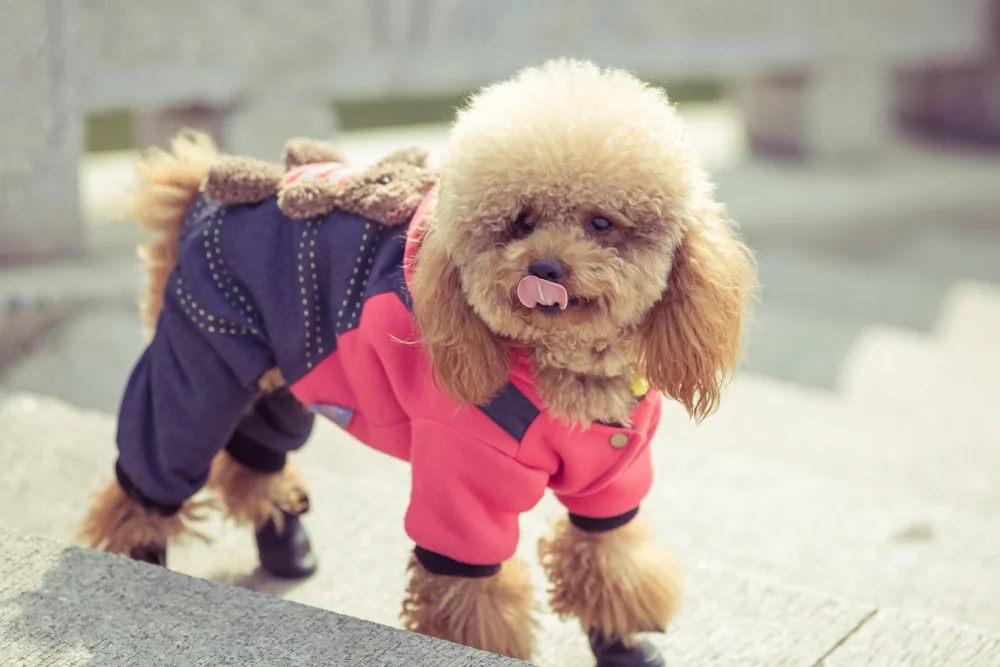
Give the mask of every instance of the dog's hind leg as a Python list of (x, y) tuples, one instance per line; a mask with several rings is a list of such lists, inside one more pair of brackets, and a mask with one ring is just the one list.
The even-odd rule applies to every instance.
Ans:
[(664, 632), (670, 619), (678, 610), (681, 594), (681, 571), (669, 551), (657, 542), (631, 512), (621, 518), (627, 521), (621, 526), (616, 519), (590, 520), (577, 517), (561, 519), (551, 534), (539, 543), (540, 559), (552, 584), (550, 605), (561, 617), (577, 617), (589, 636), (599, 667), (607, 665), (634, 665), (638, 667), (651, 667), (664, 664), (658, 651), (652, 644), (635, 637), (642, 632)]
[(176, 511), (170, 512), (152, 505), (145, 505), (133, 495), (126, 492), (118, 480), (113, 480), (98, 492), (81, 525), (78, 537), (88, 546), (143, 561), (166, 566), (166, 546), (179, 538), (189, 536), (207, 540), (206, 536), (195, 530), (192, 525), (204, 518), (204, 512), (210, 504), (204, 501), (185, 501)]
[(219, 495), (229, 516), (239, 524), (254, 528), (262, 568), (275, 576), (294, 579), (310, 576), (316, 569), (317, 561), (308, 536), (300, 518), (309, 508), (308, 491), (296, 467), (287, 456), (288, 452), (303, 445), (311, 430), (313, 417), (286, 389), (262, 397), (241, 423), (223, 451), (214, 458), (207, 488)]

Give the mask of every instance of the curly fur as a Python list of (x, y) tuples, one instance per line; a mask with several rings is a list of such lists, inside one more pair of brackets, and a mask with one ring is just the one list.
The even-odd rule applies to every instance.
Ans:
[(151, 547), (162, 547), (182, 537), (193, 537), (207, 541), (208, 537), (192, 528), (192, 524), (205, 519), (204, 511), (214, 506), (210, 501), (187, 501), (176, 514), (165, 516), (147, 510), (131, 497), (113, 479), (96, 496), (82, 522), (78, 538), (92, 548), (102, 549), (111, 553), (129, 556), (139, 549)]
[(705, 202), (700, 209), (700, 218), (689, 224), (676, 255), (666, 291), (659, 303), (653, 309), (642, 332), (644, 373), (652, 386), (680, 402), (699, 421), (717, 409), (724, 383), (736, 368), (740, 352), (742, 322), (748, 310), (747, 301), (753, 290), (754, 265), (747, 247), (729, 231), (728, 221), (721, 206)]
[(209, 135), (185, 129), (173, 139), (168, 150), (151, 149), (137, 165), (137, 171), (143, 186), (131, 196), (129, 206), (131, 214), (141, 227), (156, 234), (151, 242), (140, 248), (139, 253), (144, 262), (147, 279), (140, 301), (140, 313), (148, 335), (152, 333), (163, 307), (163, 296), (166, 283), (177, 261), (177, 240), (184, 219), (211, 167), (218, 157), (218, 152)]
[[(694, 417), (701, 418), (716, 408), (723, 381), (736, 364), (742, 316), (753, 290), (752, 260), (723, 211), (711, 198), (711, 187), (687, 140), (682, 120), (662, 91), (648, 86), (628, 73), (574, 61), (558, 61), (527, 70), (480, 93), (458, 117), (442, 167), (440, 195), (414, 269), (414, 312), (440, 386), (463, 403), (479, 403), (496, 393), (506, 380), (510, 349), (523, 349), (534, 361), (541, 397), (551, 412), (576, 422), (603, 420), (626, 422), (632, 405), (627, 386), (637, 369), (648, 377), (651, 387), (680, 401)], [(543, 258), (556, 260), (568, 271), (561, 281), (570, 295), (570, 307), (556, 314), (525, 308), (515, 293), (532, 260)], [(602, 236), (587, 232), (587, 223), (597, 215), (609, 219), (615, 227)], [(535, 223), (532, 232), (520, 232), (516, 223), (519, 217)]]
[(273, 521), (280, 532), (284, 516), (282, 510), (294, 515), (305, 513), (309, 507), (309, 500), (305, 485), (293, 463), (289, 460), (281, 471), (273, 473), (265, 473), (253, 470), (240, 463), (223, 450), (213, 460), (207, 488), (219, 494), (229, 515), (239, 524), (248, 524), (259, 530), (267, 521)]
[(505, 341), (494, 334), (463, 296), (459, 270), (450, 258), (432, 223), (428, 220), (429, 226), (413, 266), (413, 309), (420, 332), (420, 338), (434, 370), (434, 381), (442, 391), (459, 401), (474, 404), (485, 403), (497, 393), (506, 381), (508, 373), (508, 347)]
[(681, 597), (681, 569), (668, 550), (656, 543), (637, 519), (613, 531), (598, 533), (582, 531), (563, 518), (556, 526), (552, 534), (539, 542), (539, 556), (552, 585), (550, 592), (550, 606), (561, 617), (577, 617), (585, 630), (600, 630), (605, 636), (627, 638), (635, 633), (651, 631), (665, 631), (669, 621), (678, 611)]
[(504, 563), (499, 574), (485, 578), (467, 578), (438, 575), (429, 572), (412, 555), (408, 568), (410, 577), (401, 615), (405, 629), (483, 650), (523, 660), (530, 660), (534, 650), (534, 632), (538, 624), (533, 615), (532, 590), (528, 568), (522, 560), (512, 559)]

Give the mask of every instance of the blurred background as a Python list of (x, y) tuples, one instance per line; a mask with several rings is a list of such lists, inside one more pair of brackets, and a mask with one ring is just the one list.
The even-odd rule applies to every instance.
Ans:
[[(120, 208), (137, 149), (163, 143), (183, 125), (207, 129), (226, 150), (277, 160), (287, 137), (329, 137), (357, 162), (368, 162), (404, 145), (421, 145), (440, 158), (455, 109), (476, 88), (551, 57), (574, 56), (628, 69), (668, 91), (690, 125), (692, 138), (758, 258), (762, 295), (748, 333), (748, 356), (719, 413), (697, 429), (674, 409), (665, 416), (657, 512), (664, 535), (694, 568), (692, 609), (667, 648), (691, 660), (739, 645), (768, 665), (789, 651), (818, 656), (845, 636), (846, 665), (857, 641), (921, 647), (941, 660), (918, 664), (1000, 665), (1000, 390), (1000, 3), (996, 0), (736, 0), (460, 2), (456, 0), (272, 1), (0, 0), (0, 461), (0, 524), (68, 540), (82, 501), (111, 471), (115, 410), (127, 376), (144, 343), (134, 305), (142, 278), (134, 248), (143, 238)], [(385, 570), (397, 573), (406, 546), (397, 522), (405, 505), (406, 472), (321, 427), (302, 462), (320, 497), (311, 520), (324, 527), (325, 573), (296, 587), (280, 587), (254, 573), (249, 535), (220, 527), (223, 545), (177, 554), (176, 569), (246, 585), (363, 618), (394, 624), (401, 582), (362, 564), (345, 582), (338, 557), (351, 551), (332, 536), (348, 529), (394, 553)], [(836, 602), (810, 613), (793, 612), (799, 593), (766, 594), (731, 572), (748, 573)], [(371, 496), (370, 517), (335, 507)], [(547, 644), (543, 663), (556, 665), (568, 654)], [(718, 621), (724, 615), (733, 631), (722, 638), (706, 629)], [(359, 596), (363, 586), (386, 594)]]

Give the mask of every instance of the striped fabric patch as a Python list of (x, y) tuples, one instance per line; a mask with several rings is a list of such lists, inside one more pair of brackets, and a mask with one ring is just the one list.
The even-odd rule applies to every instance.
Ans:
[(284, 178), (284, 184), (289, 185), (300, 181), (327, 180), (340, 183), (346, 179), (358, 175), (366, 169), (361, 166), (330, 162), (301, 165), (287, 173)]

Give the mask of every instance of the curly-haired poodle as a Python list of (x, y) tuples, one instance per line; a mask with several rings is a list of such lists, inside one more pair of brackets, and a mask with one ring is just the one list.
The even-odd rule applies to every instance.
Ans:
[(160, 236), (144, 250), (150, 276), (142, 313), (155, 334), (130, 378), (120, 412), (116, 477), (98, 496), (84, 521), (84, 534), (93, 546), (163, 564), (169, 541), (191, 530), (201, 510), (190, 498), (205, 485), (217, 492), (231, 515), (255, 528), (262, 567), (281, 577), (309, 576), (317, 562), (298, 516), (309, 508), (307, 492), (286, 457), (306, 441), (316, 415), (333, 420), (363, 442), (412, 465), (412, 493), (404, 527), (415, 544), (402, 614), (408, 629), (528, 660), (533, 650), (532, 592), (526, 566), (515, 558), (519, 518), (551, 488), (568, 512), (538, 547), (556, 613), (578, 618), (601, 665), (657, 665), (662, 659), (640, 633), (665, 630), (680, 601), (680, 573), (671, 556), (643, 526), (639, 506), (653, 483), (650, 447), (665, 393), (699, 420), (717, 408), (722, 385), (737, 363), (744, 312), (754, 288), (753, 262), (693, 155), (680, 118), (663, 93), (625, 72), (559, 59), (482, 90), (458, 116), (440, 171), (428, 169), (421, 150), (404, 149), (368, 167), (352, 167), (323, 142), (290, 141), (283, 165), (218, 154), (205, 136), (186, 132), (140, 165), (146, 185), (136, 198), (136, 217)]

